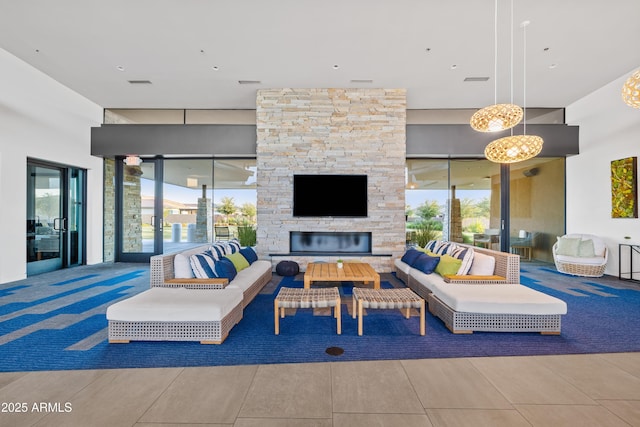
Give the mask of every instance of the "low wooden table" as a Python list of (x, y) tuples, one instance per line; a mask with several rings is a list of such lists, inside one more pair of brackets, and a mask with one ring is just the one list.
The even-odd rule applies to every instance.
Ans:
[(304, 278), (304, 288), (310, 288), (312, 282), (317, 281), (339, 282), (346, 281), (362, 281), (366, 283), (373, 282), (374, 289), (380, 289), (380, 276), (368, 263), (354, 262), (343, 263), (343, 268), (338, 268), (336, 263), (308, 263)]
[(353, 318), (358, 318), (358, 335), (363, 335), (363, 308), (372, 309), (404, 309), (406, 318), (410, 318), (410, 309), (415, 308), (419, 309), (420, 315), (420, 335), (425, 335), (425, 301), (408, 288), (388, 289), (375, 289), (353, 288), (353, 305), (352, 310), (353, 314)]

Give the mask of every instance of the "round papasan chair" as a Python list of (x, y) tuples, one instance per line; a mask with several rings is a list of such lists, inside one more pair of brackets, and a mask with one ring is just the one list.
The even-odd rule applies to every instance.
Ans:
[(600, 237), (589, 234), (567, 234), (558, 238), (557, 242), (553, 245), (552, 251), (555, 264), (558, 271), (564, 273), (577, 276), (594, 277), (599, 277), (603, 276), (606, 266), (608, 258), (608, 250), (604, 241)]

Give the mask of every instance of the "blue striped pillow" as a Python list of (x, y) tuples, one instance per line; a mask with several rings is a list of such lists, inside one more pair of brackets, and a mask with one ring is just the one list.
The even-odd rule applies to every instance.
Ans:
[(241, 247), (240, 242), (237, 240), (239, 239), (233, 238), (235, 239), (231, 239), (228, 243), (228, 246), (231, 252), (230, 253), (232, 254), (240, 251)]
[(226, 244), (218, 242), (215, 243), (210, 246), (210, 253), (211, 251), (213, 257), (216, 261), (220, 259), (229, 252), (227, 252)]
[(474, 249), (460, 246), (456, 246), (456, 248), (447, 253), (454, 258), (459, 259), (463, 262), (462, 263), (456, 275), (464, 275), (468, 274), (472, 264), (474, 255)]
[(218, 277), (216, 273), (215, 266), (215, 260), (212, 251), (206, 251), (203, 253), (191, 255), (189, 259), (191, 267), (196, 278), (214, 278)]

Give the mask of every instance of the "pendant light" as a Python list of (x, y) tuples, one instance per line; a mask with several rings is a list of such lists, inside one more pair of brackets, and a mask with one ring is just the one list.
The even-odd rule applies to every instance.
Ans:
[(494, 104), (483, 108), (474, 113), (470, 120), (470, 126), (475, 130), (481, 132), (494, 132), (509, 129), (518, 124), (523, 119), (523, 110), (518, 106), (512, 103), (498, 104), (497, 102), (498, 48), (497, 30), (498, 26), (498, 0), (495, 0), (494, 33)]
[(625, 103), (630, 106), (634, 108), (640, 108), (640, 69), (638, 69), (627, 79), (623, 86), (622, 93), (622, 97)]
[(523, 135), (513, 135), (492, 141), (485, 149), (485, 157), (492, 162), (501, 163), (513, 163), (523, 161), (535, 157), (542, 151), (543, 141), (541, 137), (533, 135), (526, 135), (526, 28), (530, 23), (530, 21), (523, 21), (520, 26), (523, 30), (523, 103)]

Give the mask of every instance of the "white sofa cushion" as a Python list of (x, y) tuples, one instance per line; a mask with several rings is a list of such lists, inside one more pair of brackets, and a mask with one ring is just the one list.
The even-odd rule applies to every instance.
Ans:
[(434, 287), (433, 294), (445, 304), (455, 311), (473, 313), (496, 314), (522, 314), (539, 315), (566, 314), (567, 310), (566, 303), (559, 299), (524, 286), (515, 284), (499, 285), (486, 285), (446, 284), (447, 286)]
[(395, 259), (394, 264), (398, 270), (404, 273), (405, 274), (409, 274), (409, 273), (412, 269), (412, 267), (404, 262), (399, 258)]
[(473, 261), (470, 268), (469, 273), (471, 275), (489, 276), (494, 274), (496, 261), (494, 257), (476, 251), (473, 256)]
[(112, 305), (107, 308), (106, 316), (108, 320), (129, 321), (171, 322), (176, 321), (212, 321), (221, 320), (238, 305), (242, 303), (243, 293), (239, 289), (199, 290), (180, 288), (172, 288), (154, 287), (148, 290)]
[(272, 268), (272, 265), (270, 261), (262, 260), (257, 260), (248, 268), (244, 269), (237, 273), (236, 277), (230, 282), (227, 288), (238, 288), (244, 292), (257, 282), (260, 277)]
[(202, 246), (186, 250), (175, 255), (174, 260), (174, 278), (194, 278), (195, 276), (192, 270), (190, 262), (190, 256), (196, 254), (205, 252), (208, 248), (208, 246)]
[(602, 256), (596, 257), (582, 257), (563, 255), (556, 254), (556, 261), (567, 264), (576, 264), (591, 265), (595, 265), (599, 266), (604, 264), (605, 260)]

